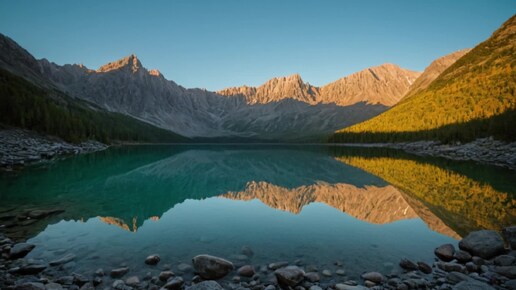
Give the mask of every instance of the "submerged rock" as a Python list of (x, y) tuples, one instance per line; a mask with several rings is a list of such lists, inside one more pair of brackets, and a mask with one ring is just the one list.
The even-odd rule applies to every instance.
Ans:
[(150, 265), (155, 265), (159, 263), (160, 262), (160, 258), (159, 255), (155, 255), (157, 254), (148, 256), (145, 260), (145, 264)]
[(408, 259), (404, 258), (400, 260), (399, 265), (402, 268), (406, 270), (411, 270), (409, 271), (417, 270), (418, 268), (418, 266), (413, 262)]
[(184, 282), (183, 278), (179, 277), (174, 277), (174, 278), (167, 282), (163, 287), (163, 288), (171, 290), (177, 290), (181, 288), (183, 286)]
[(268, 266), (269, 269), (272, 270), (276, 270), (280, 268), (288, 266), (289, 263), (285, 261), (281, 261), (281, 262), (270, 263)]
[(111, 270), (110, 275), (113, 278), (119, 278), (123, 276), (130, 271), (128, 267), (121, 267), (123, 268), (119, 268)]
[(76, 257), (76, 255), (69, 253), (71, 254), (68, 254), (63, 257), (56, 260), (51, 261), (49, 264), (51, 266), (56, 266), (60, 265), (65, 264), (75, 259)]
[(176, 276), (174, 275), (176, 274), (171, 271), (162, 271), (159, 275), (159, 280), (163, 281), (167, 281), (170, 277)]
[(435, 251), (434, 252), (437, 257), (443, 261), (448, 262), (454, 260), (455, 248), (452, 244), (444, 244), (435, 249)]
[(385, 279), (385, 278), (381, 273), (377, 272), (368, 272), (361, 275), (361, 277), (365, 280), (373, 282), (378, 284), (383, 282)]
[(216, 281), (210, 280), (209, 281), (205, 281), (198, 283), (186, 288), (186, 290), (224, 290)]
[(459, 247), (463, 250), (467, 251), (473, 255), (475, 255), (485, 259), (490, 259), (504, 252), (504, 243), (502, 239), (499, 234), (495, 231), (489, 230), (481, 230), (479, 231), (471, 232), (464, 238), (459, 242)]
[(20, 243), (16, 244), (10, 249), (9, 256), (10, 259), (16, 259), (25, 257), (26, 255), (34, 249), (35, 245), (30, 244), (26, 243)]
[(241, 267), (237, 270), (237, 274), (244, 277), (252, 277), (255, 273), (255, 268), (250, 265), (246, 265)]
[(234, 269), (233, 263), (222, 258), (217, 257), (209, 255), (198, 255), (192, 259), (193, 265), (196, 272), (204, 279), (210, 280), (215, 279), (219, 279), (225, 276)]
[(277, 279), (279, 284), (286, 286), (294, 287), (304, 280), (305, 272), (300, 268), (296, 266), (289, 266), (283, 268), (277, 269), (274, 273)]

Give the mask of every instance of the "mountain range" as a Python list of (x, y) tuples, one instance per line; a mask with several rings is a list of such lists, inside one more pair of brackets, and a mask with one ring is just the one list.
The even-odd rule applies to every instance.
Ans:
[[(470, 141), (477, 138), (493, 136), (498, 139), (511, 141), (516, 140), (516, 131), (514, 125), (516, 118), (516, 15), (508, 20), (486, 40), (471, 50), (457, 52), (453, 63), (440, 59), (431, 64), (414, 84), (419, 87), (411, 89), (405, 98), (388, 111), (365, 122), (338, 131), (332, 140), (338, 142), (392, 142), (436, 139), (442, 141)], [(433, 70), (443, 71), (438, 74)]]
[[(94, 70), (78, 64), (57, 65), (45, 59), (37, 60), (28, 52), (8, 37), (0, 34), (0, 68), (8, 73), (21, 78), (49, 92), (50, 98), (57, 94), (82, 102), (83, 106), (98, 111), (121, 114), (130, 118), (135, 122), (143, 122), (188, 138), (219, 138), (276, 141), (321, 141), (337, 130), (369, 119), (380, 114), (399, 102), (409, 92), (425, 86), (441, 72), (458, 59), (459, 52), (443, 57), (430, 73), (423, 74), (405, 69), (393, 64), (385, 64), (360, 71), (318, 88), (303, 81), (299, 74), (275, 78), (258, 87), (243, 86), (214, 92), (201, 89), (187, 89), (167, 79), (157, 70), (147, 70), (135, 54), (102, 66)], [(111, 139), (124, 138), (125, 134), (119, 134)], [(188, 140), (178, 136), (176, 140)]]

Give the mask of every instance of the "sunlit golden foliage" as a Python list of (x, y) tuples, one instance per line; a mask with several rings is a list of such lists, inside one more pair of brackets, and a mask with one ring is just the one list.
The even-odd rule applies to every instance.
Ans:
[(340, 161), (365, 170), (387, 181), (407, 194), (409, 194), (422, 202), (448, 225), (459, 233), (463, 234), (473, 230), (484, 229), (492, 229), (499, 230), (506, 226), (513, 224), (516, 220), (516, 200), (508, 193), (498, 191), (489, 185), (480, 183), (463, 175), (433, 165), (412, 160), (383, 157), (372, 157), (346, 156), (336, 158)]
[[(368, 140), (356, 140), (356, 133), (406, 133), (437, 129), (456, 124), (462, 125), (475, 120), (487, 120), (508, 111), (515, 115), (516, 102), (516, 16), (513, 16), (487, 40), (476, 47), (442, 73), (427, 89), (408, 97), (386, 112), (372, 119), (337, 132), (334, 141), (341, 142), (368, 142)], [(472, 135), (484, 136), (491, 127), (498, 129), (505, 124), (492, 123), (480, 132)], [(433, 139), (442, 139), (439, 134), (427, 136)], [(507, 119), (498, 118), (496, 122), (506, 122)], [(459, 135), (456, 139), (471, 139)], [(405, 141), (400, 134), (399, 141)], [(371, 141), (378, 142), (372, 136)], [(508, 116), (511, 121), (515, 117)], [(461, 130), (471, 130), (462, 128)]]

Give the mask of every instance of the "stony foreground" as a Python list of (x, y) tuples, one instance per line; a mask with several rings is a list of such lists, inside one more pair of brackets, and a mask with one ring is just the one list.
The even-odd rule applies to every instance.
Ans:
[[(363, 273), (360, 281), (348, 280), (340, 262), (334, 262), (338, 269), (334, 273), (327, 269), (319, 269), (313, 265), (304, 265), (302, 261), (288, 262), (276, 262), (265, 265), (245, 265), (237, 267), (229, 260), (209, 255), (200, 255), (193, 257), (191, 264), (182, 263), (177, 266), (178, 273), (171, 272), (169, 264), (160, 265), (161, 260), (158, 254), (150, 255), (143, 262), (150, 268), (147, 274), (139, 276), (131, 272), (131, 266), (126, 265), (113, 269), (99, 269), (92, 275), (82, 275), (78, 273), (64, 273), (54, 270), (75, 260), (75, 254), (68, 254), (54, 261), (46, 262), (24, 258), (36, 246), (26, 243), (15, 243), (0, 232), (0, 246), (2, 250), (0, 261), (0, 289), (29, 290), (49, 290), (72, 289), (76, 290), (107, 289), (129, 290), (133, 289), (178, 290), (219, 290), (223, 289), (240, 290), (273, 290), (280, 289), (311, 290), (412, 289), (516, 289), (516, 225), (502, 231), (503, 238), (495, 231), (484, 230), (471, 233), (459, 242), (459, 250), (452, 244), (441, 245), (434, 250), (436, 257), (433, 265), (404, 258), (398, 263), (401, 270), (386, 274), (372, 271)], [(250, 257), (255, 253), (248, 247), (242, 247), (241, 254)]]
[(383, 143), (361, 144), (345, 144), (350, 146), (371, 147), (377, 147), (399, 149), (416, 155), (425, 156), (441, 157), (453, 160), (464, 161), (471, 161), (508, 168), (516, 171), (516, 142), (507, 143), (489, 138), (482, 138), (468, 143), (462, 144), (458, 143), (454, 144), (445, 144), (435, 141), (424, 141), (401, 143)]
[(5, 129), (0, 131), (0, 168), (8, 169), (19, 168), (29, 164), (35, 163), (65, 155), (72, 155), (97, 151), (106, 149), (107, 145), (101, 143), (96, 141), (89, 141), (78, 144), (70, 144), (58, 138), (41, 135), (31, 131), (16, 129)]

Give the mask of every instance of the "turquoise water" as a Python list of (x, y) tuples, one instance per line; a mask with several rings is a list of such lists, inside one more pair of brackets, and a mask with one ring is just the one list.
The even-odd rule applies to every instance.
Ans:
[[(511, 171), (469, 163), (417, 158), (393, 151), (366, 149), (352, 149), (326, 146), (240, 145), (116, 146), (103, 152), (69, 158), (49, 164), (28, 168), (18, 173), (1, 173), (0, 178), (1, 215), (3, 219), (35, 209), (61, 209), (65, 211), (27, 225), (11, 224), (7, 231), (13, 237), (26, 238), (37, 247), (27, 257), (48, 262), (69, 253), (75, 253), (77, 258), (62, 269), (51, 269), (89, 274), (100, 268), (109, 269), (128, 264), (132, 273), (143, 276), (147, 272), (156, 273), (168, 263), (176, 273), (179, 263), (189, 263), (193, 256), (204, 253), (225, 257), (238, 265), (252, 264), (258, 267), (272, 262), (301, 260), (304, 265), (316, 265), (321, 269), (336, 270), (335, 262), (341, 260), (349, 278), (357, 278), (361, 272), (372, 269), (388, 274), (402, 257), (431, 262), (435, 246), (457, 240), (467, 230), (482, 228), (499, 228), (514, 223), (516, 176)], [(471, 192), (476, 186), (488, 191), (502, 204), (473, 204), (464, 211), (432, 199), (421, 185), (436, 180), (428, 170), (437, 176), (464, 179), (461, 190), (455, 186), (451, 195), (460, 199), (460, 192)], [(408, 176), (423, 169), (429, 180), (396, 179), (389, 175), (390, 166), (402, 167)], [(158, 253), (163, 260), (158, 267), (148, 267), (142, 262), (147, 255)], [(251, 258), (240, 255), (242, 246), (248, 246), (256, 253)], [(472, 215), (476, 206), (489, 208), (488, 214)], [(380, 165), (386, 167), (383, 172), (376, 171)], [(327, 279), (346, 279), (336, 276)]]

